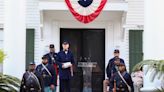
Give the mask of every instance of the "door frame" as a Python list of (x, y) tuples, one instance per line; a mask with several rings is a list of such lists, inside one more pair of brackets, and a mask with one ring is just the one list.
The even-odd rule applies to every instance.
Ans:
[[(102, 61), (103, 63), (101, 64), (101, 61), (98, 62), (100, 66), (99, 66), (102, 70), (99, 72), (93, 72), (91, 73), (95, 76), (96, 76), (98, 77), (93, 77), (93, 80), (91, 81), (93, 88), (92, 90), (94, 90), (92, 91), (97, 90), (99, 92), (101, 91), (99, 90), (103, 91), (103, 85), (103, 81), (105, 78), (105, 73), (106, 75), (105, 70), (105, 62), (106, 64), (105, 59), (105, 53), (106, 55), (105, 50), (106, 52), (105, 47), (105, 37), (106, 39), (105, 32), (105, 27), (104, 29), (102, 28), (60, 28), (60, 49), (62, 49), (61, 46), (62, 48), (62, 44), (61, 39), (64, 39), (61, 37), (64, 37), (64, 35), (68, 35), (65, 33), (63, 36), (62, 32), (63, 31), (71, 31), (73, 33), (79, 32), (78, 35), (81, 35), (81, 33), (85, 33), (85, 31), (88, 32), (86, 31), (90, 32), (88, 31), (98, 32), (98, 31), (102, 32), (102, 39), (103, 37), (102, 44), (103, 42), (102, 46), (103, 44), (102, 49), (103, 49), (102, 52), (103, 50), (103, 55), (104, 55), (102, 59), (104, 61)], [(96, 89), (97, 87), (97, 86), (94, 82), (93, 84), (94, 79), (97, 79), (97, 82), (95, 83), (101, 83), (102, 85), (102, 86), (98, 86), (101, 88)], [(83, 41), (81, 40), (85, 40), (83, 39), (84, 35), (83, 34), (80, 38), (82, 39), (79, 39), (81, 42), (80, 43), (81, 46), (81, 43), (82, 42), (83, 45)], [(95, 71), (98, 69), (96, 68), (94, 68)], [(83, 49), (84, 48), (80, 49), (83, 50)], [(76, 76), (79, 77), (79, 75)], [(79, 74), (81, 74), (80, 72)], [(79, 81), (81, 81), (80, 79)], [(83, 51), (82, 52), (83, 54)]]
[[(47, 31), (43, 31), (46, 32), (48, 31), (50, 33), (51, 37), (53, 37), (53, 39), (49, 40), (45, 40), (45, 47), (43, 48), (47, 47), (47, 43), (48, 44), (54, 43), (55, 44), (55, 48), (57, 52), (60, 51), (60, 28), (67, 28), (84, 29), (105, 29), (105, 67), (107, 66), (109, 59), (113, 57), (113, 50), (118, 47), (119, 44), (115, 44), (114, 39), (115, 41), (115, 35), (114, 35), (116, 32), (120, 34), (121, 34), (120, 30), (118, 28), (122, 27), (121, 26), (120, 24), (121, 22), (120, 20), (104, 22), (96, 22), (88, 24), (87, 25), (83, 24), (73, 21), (57, 21), (53, 20), (46, 23), (50, 23), (51, 27), (50, 29), (44, 28), (46, 29), (43, 29)], [(125, 58), (129, 57), (128, 55), (128, 51), (127, 53), (124, 53), (126, 54), (121, 56), (126, 56)], [(105, 78), (107, 78), (106, 73), (105, 74)], [(55, 40), (54, 38), (55, 37)]]

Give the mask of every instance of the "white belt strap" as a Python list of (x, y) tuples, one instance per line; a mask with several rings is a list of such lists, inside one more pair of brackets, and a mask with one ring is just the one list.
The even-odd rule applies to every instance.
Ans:
[(35, 74), (32, 72), (28, 72), (31, 77), (34, 78), (39, 86), (40, 91), (41, 90), (41, 86), (39, 81)]
[(121, 74), (119, 70), (118, 73), (121, 78), (127, 86), (129, 91), (130, 92), (131, 92), (131, 88), (127, 83)]
[(43, 67), (52, 78), (52, 75), (45, 65), (43, 63), (42, 65)]

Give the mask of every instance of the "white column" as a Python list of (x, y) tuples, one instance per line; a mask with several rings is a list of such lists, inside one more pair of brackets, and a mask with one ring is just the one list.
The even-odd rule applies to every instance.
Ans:
[(26, 34), (25, 17), (25, 11), (26, 7), (25, 2), (27, 0), (4, 0), (5, 2), (5, 13), (4, 30), (4, 50), (6, 55), (7, 55), (5, 60), (4, 63), (4, 67), (3, 71), (5, 75), (6, 74), (11, 75), (16, 77), (21, 78), (23, 73), (25, 70), (25, 50)]
[[(145, 0), (145, 21), (145, 27), (143, 37), (144, 37), (143, 41), (144, 59), (144, 60), (151, 59), (159, 60), (164, 59), (164, 42), (163, 43), (164, 39), (164, 10), (163, 12), (164, 4), (164, 0)], [(161, 86), (161, 81), (157, 79), (154, 80), (154, 82), (151, 82), (149, 78), (150, 78), (151, 74), (151, 71), (150, 71), (146, 74), (148, 75), (144, 75), (144, 86), (141, 90), (145, 92), (151, 92), (155, 89)], [(147, 68), (145, 65), (144, 69)]]
[(143, 45), (144, 55), (144, 59), (155, 59), (159, 60), (160, 59), (164, 59), (164, 50), (163, 52), (164, 48), (164, 19), (164, 0), (145, 0), (145, 27), (144, 34), (143, 38), (144, 36)]

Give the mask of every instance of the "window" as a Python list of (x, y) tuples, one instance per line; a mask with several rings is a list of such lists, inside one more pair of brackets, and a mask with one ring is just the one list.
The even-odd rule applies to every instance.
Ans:
[(129, 33), (129, 55), (130, 67), (130, 71), (132, 71), (133, 67), (138, 63), (143, 60), (143, 47), (142, 46), (143, 42), (142, 44), (143, 39), (142, 34), (143, 34), (143, 30), (130, 30)]
[(35, 37), (34, 39), (35, 35), (34, 37), (35, 33), (35, 30), (33, 29), (26, 29), (26, 69), (28, 69), (28, 67), (29, 63), (34, 61), (34, 43)]

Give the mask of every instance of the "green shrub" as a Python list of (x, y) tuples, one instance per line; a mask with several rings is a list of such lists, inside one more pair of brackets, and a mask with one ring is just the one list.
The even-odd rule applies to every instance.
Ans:
[(151, 74), (150, 78), (152, 82), (153, 80), (154, 82), (155, 77), (157, 77), (159, 79), (164, 80), (164, 76), (162, 76), (164, 73), (164, 60), (146, 60), (142, 61), (137, 64), (133, 67), (133, 72), (138, 71), (136, 70), (141, 69), (141, 67), (145, 66), (143, 65), (148, 65), (148, 69), (144, 71), (146, 72), (145, 73), (149, 72), (147, 71), (152, 71)]
[(0, 92), (18, 92), (18, 89), (19, 91), (21, 81), (17, 78), (12, 76), (0, 74)]
[(0, 63), (2, 63), (5, 57), (5, 55), (3, 51), (1, 49), (0, 52)]
[(154, 92), (164, 92), (164, 87), (161, 87), (161, 89), (158, 89)]

